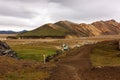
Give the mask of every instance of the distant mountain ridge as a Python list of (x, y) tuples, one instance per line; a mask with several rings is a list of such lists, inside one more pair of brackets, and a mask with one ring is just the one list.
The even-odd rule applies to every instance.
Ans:
[(17, 31), (7, 30), (9, 31), (1, 30), (0, 29), (0, 34), (13, 34), (20, 33), (27, 32), (27, 30)]
[(20, 37), (37, 37), (37, 38), (41, 37), (45, 38), (43, 37), (62, 37), (67, 38), (82, 37), (94, 36), (107, 35), (112, 35), (119, 34), (120, 32), (120, 23), (119, 23), (116, 21), (112, 19), (113, 20), (101, 21), (97, 21), (90, 24), (87, 24), (83, 23), (79, 24), (68, 21), (60, 21), (53, 24), (51, 23), (43, 25), (36, 29), (29, 31), (19, 34)]

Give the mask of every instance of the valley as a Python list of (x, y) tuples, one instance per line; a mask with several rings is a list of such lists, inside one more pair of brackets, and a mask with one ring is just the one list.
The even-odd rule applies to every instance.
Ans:
[[(0, 65), (6, 65), (11, 66), (10, 69), (7, 67), (6, 67), (10, 73), (8, 74), (5, 68), (5, 73), (0, 75), (1, 79), (17, 80), (16, 79), (17, 78), (25, 80), (26, 80), (26, 78), (30, 80), (34, 80), (32, 79), (39, 80), (46, 80), (44, 79), (51, 80), (93, 80), (93, 76), (94, 78), (94, 80), (101, 80), (106, 74), (108, 77), (112, 75), (112, 74), (118, 74), (119, 70), (120, 69), (115, 67), (118, 67), (120, 64), (120, 60), (116, 53), (119, 53), (119, 51), (114, 48), (110, 47), (109, 48), (109, 43), (106, 47), (107, 42), (103, 43), (100, 42), (105, 41), (110, 41), (111, 43), (113, 47), (118, 46), (118, 42), (117, 44), (113, 44), (111, 41), (112, 40), (118, 40), (120, 39), (120, 35), (111, 35), (107, 36), (103, 36), (87, 37), (83, 37), (72, 39), (12, 39), (2, 40), (4, 41), (16, 52), (17, 52), (18, 57), (22, 60), (17, 60), (17, 61), (13, 59), (4, 57), (1, 57), (1, 61)], [(52, 55), (56, 54), (56, 50), (61, 50), (61, 46), (63, 43), (67, 43), (69, 45), (70, 49), (70, 50), (61, 54), (54, 58), (49, 62), (45, 64), (43, 64), (43, 55), (46, 55), (46, 57)], [(106, 80), (112, 80), (114, 79), (119, 80), (117, 75), (116, 75), (111, 78), (112, 79), (108, 78), (108, 79), (105, 77), (104, 79)], [(26, 70), (22, 69), (23, 66), (24, 68), (24, 64), (27, 66), (31, 66), (30, 68), (25, 68)], [(34, 74), (36, 74), (33, 77), (30, 71), (34, 71), (35, 70)], [(11, 64), (1, 62), (4, 61), (9, 61)], [(82, 47), (79, 48), (75, 48), (78, 44)], [(104, 74), (103, 73), (107, 71), (112, 73), (109, 74), (107, 73)], [(15, 69), (11, 69), (15, 67), (15, 65), (18, 70), (14, 70)], [(20, 66), (17, 65), (19, 64), (13, 64), (15, 63), (20, 63)], [(83, 72), (86, 71), (87, 68), (88, 71), (88, 69), (91, 71)], [(92, 49), (92, 55), (88, 56), (90, 55)], [(23, 74), (22, 70), (26, 72)], [(101, 76), (101, 78), (96, 78), (99, 76)], [(100, 73), (97, 71), (102, 70)], [(113, 71), (113, 73), (110, 71), (115, 70), (117, 71)], [(36, 66), (32, 66), (34, 64), (36, 64)], [(102, 68), (101, 67), (101, 66), (106, 66)], [(17, 73), (19, 70), (19, 74), (17, 74)], [(110, 68), (110, 67), (114, 67), (115, 68)], [(83, 70), (82, 74), (81, 71), (81, 70)], [(99, 46), (103, 46), (102, 48)], [(37, 68), (39, 65), (39, 69)], [(95, 66), (95, 70), (94, 72), (94, 68)], [(111, 51), (107, 50), (110, 49)], [(4, 70), (3, 66), (2, 69)], [(84, 56), (85, 58), (85, 59), (83, 58)], [(103, 74), (103, 75), (99, 75), (101, 74)], [(20, 72), (19, 69), (21, 70)], [(92, 70), (91, 68), (92, 66)], [(56, 73), (57, 71), (57, 75)], [(30, 76), (31, 74), (31, 78)]]

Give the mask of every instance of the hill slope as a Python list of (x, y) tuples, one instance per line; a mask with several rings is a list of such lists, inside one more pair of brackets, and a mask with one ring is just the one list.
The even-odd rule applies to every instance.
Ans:
[(52, 23), (46, 24), (38, 28), (31, 31), (25, 32), (18, 35), (21, 37), (29, 37), (27, 38), (31, 37), (36, 38), (36, 37), (38, 38), (42, 37), (41, 38), (49, 37), (56, 38), (63, 38), (70, 37), (68, 38), (73, 37), (71, 38), (76, 37), (86, 37), (91, 36), (106, 35), (110, 35), (119, 34), (120, 32), (120, 23), (119, 23), (114, 20), (110, 20), (108, 21), (98, 21), (91, 24), (87, 24), (81, 23), (83, 24), (77, 24), (72, 22), (66, 21), (60, 21), (53, 24)]

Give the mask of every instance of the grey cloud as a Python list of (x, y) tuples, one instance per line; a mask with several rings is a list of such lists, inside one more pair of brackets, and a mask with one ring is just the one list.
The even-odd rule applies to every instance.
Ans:
[[(91, 20), (91, 21), (95, 20), (104, 19), (108, 19), (112, 18), (119, 19), (115, 16), (119, 16), (115, 14), (118, 13), (119, 13), (120, 9), (119, 11), (118, 6), (120, 1), (118, 0), (51, 0), (52, 2), (61, 4), (63, 6), (67, 7), (72, 10), (73, 10), (72, 13), (63, 13), (65, 14), (62, 16), (67, 17), (64, 15), (67, 15), (67, 14), (71, 17), (69, 19), (76, 21), (82, 21), (80, 20), (89, 21)], [(56, 14), (55, 17), (57, 17)]]
[(6, 3), (6, 5), (5, 5), (1, 3), (0, 4), (0, 15), (6, 16), (10, 16), (24, 18), (31, 18), (35, 16), (36, 15), (37, 15), (36, 11), (35, 13), (34, 10), (30, 10), (24, 7), (24, 4), (21, 4), (17, 2), (16, 5), (14, 1), (14, 3)]
[(5, 16), (10, 16), (24, 18), (31, 18), (37, 15), (38, 15), (38, 13), (26, 10), (22, 9), (21, 10), (17, 10), (6, 8), (1, 8), (0, 6), (0, 15)]
[(8, 17), (0, 16), (0, 25), (11, 26), (29, 26), (28, 23), (29, 21), (26, 19), (18, 18), (12, 17)]
[(44, 2), (49, 0), (0, 0), (3, 1), (7, 1), (12, 2), (10, 1), (19, 2), (23, 2), (30, 3), (33, 2), (31, 3), (38, 2)]
[[(116, 19), (120, 21), (119, 18), (120, 14), (120, 8), (119, 10), (120, 4), (119, 6), (120, 1), (118, 0), (0, 0), (0, 16), (2, 16), (2, 20), (0, 20), (0, 25), (6, 25), (6, 24), (12, 25), (23, 26), (27, 26), (30, 28), (34, 28), (41, 25), (45, 23), (51, 22), (55, 22), (61, 20), (69, 20), (74, 22), (78, 22), (80, 23), (82, 21), (87, 22), (104, 19)], [(7, 18), (5, 17), (9, 17), (9, 19)], [(6, 22), (7, 20), (7, 23)]]

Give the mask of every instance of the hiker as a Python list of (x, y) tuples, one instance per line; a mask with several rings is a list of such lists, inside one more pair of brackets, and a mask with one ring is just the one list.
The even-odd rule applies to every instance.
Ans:
[(69, 48), (69, 46), (65, 43), (63, 43), (62, 48), (63, 51), (67, 51)]

